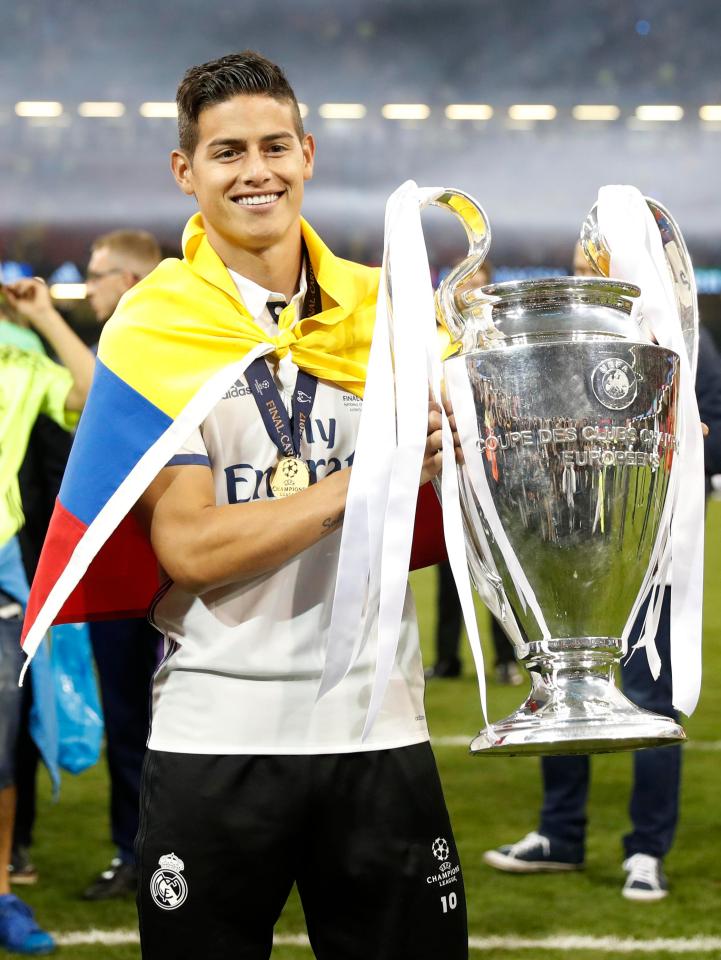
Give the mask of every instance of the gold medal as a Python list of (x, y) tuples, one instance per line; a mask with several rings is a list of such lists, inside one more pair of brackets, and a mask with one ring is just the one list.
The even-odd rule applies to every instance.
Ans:
[(307, 489), (310, 483), (310, 476), (307, 464), (301, 458), (287, 456), (280, 459), (273, 472), (270, 482), (271, 490), (276, 498), (283, 498)]

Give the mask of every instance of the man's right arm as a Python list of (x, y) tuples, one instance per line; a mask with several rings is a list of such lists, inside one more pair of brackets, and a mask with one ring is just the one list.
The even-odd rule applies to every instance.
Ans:
[(171, 578), (187, 592), (199, 594), (216, 587), (254, 577), (278, 568), (285, 562), (339, 528), (342, 522), (351, 469), (341, 470), (298, 493), (283, 499), (259, 500), (244, 504), (216, 505), (212, 473), (207, 466), (188, 465), (163, 469), (135, 507), (135, 513), (148, 534), (159, 563)]
[[(302, 491), (285, 498), (252, 501), (244, 504), (216, 505), (212, 469), (204, 464), (165, 467), (136, 504), (134, 512), (149, 537), (158, 561), (171, 579), (188, 592), (199, 594), (216, 587), (261, 575), (277, 568), (340, 527), (343, 520), (351, 469), (337, 471)], [(430, 402), (425, 450), (418, 484), (424, 484), (439, 473), (441, 466), (441, 419), (438, 405)]]

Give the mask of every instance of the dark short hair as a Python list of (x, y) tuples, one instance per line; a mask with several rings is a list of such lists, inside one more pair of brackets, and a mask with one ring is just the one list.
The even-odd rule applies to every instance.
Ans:
[(304, 130), (296, 97), (282, 70), (274, 63), (252, 50), (245, 50), (189, 69), (185, 74), (177, 90), (176, 99), (178, 110), (178, 131), (180, 148), (190, 156), (195, 152), (198, 136), (198, 118), (203, 109), (225, 101), (237, 95), (264, 95), (291, 105), (293, 111), (295, 129), (300, 141), (304, 137)]

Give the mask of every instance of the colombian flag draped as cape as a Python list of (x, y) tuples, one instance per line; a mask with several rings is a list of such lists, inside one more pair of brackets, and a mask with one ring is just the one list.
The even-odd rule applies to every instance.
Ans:
[(52, 623), (143, 615), (157, 586), (157, 566), (151, 548), (129, 512), (149, 484), (255, 357), (269, 354), (279, 358), (290, 352), (299, 368), (362, 397), (375, 315), (379, 271), (336, 258), (304, 220), (301, 231), (321, 291), (322, 311), (289, 327), (291, 316), (281, 315), (279, 336), (270, 337), (251, 319), (227, 270), (209, 242), (199, 213), (189, 220), (183, 235), (184, 260), (167, 259), (126, 294), (102, 333), (92, 388), (77, 433), (28, 602), (22, 647), (30, 659)]

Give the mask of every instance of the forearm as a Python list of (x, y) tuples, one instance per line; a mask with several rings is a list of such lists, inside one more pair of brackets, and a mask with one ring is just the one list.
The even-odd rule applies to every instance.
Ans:
[(53, 310), (44, 317), (42, 323), (35, 322), (35, 327), (47, 340), (56, 354), (61, 364), (67, 368), (73, 378), (74, 385), (68, 396), (67, 405), (68, 409), (82, 409), (90, 388), (94, 366), (94, 355), (57, 312)]
[(202, 593), (212, 588), (255, 577), (276, 569), (341, 526), (350, 475), (348, 469), (337, 472), (293, 496), (284, 499), (260, 500), (244, 504), (220, 505), (206, 504), (200, 509), (190, 509), (177, 497), (162, 498), (154, 505), (150, 525), (150, 538), (159, 561), (170, 577), (191, 593)]

